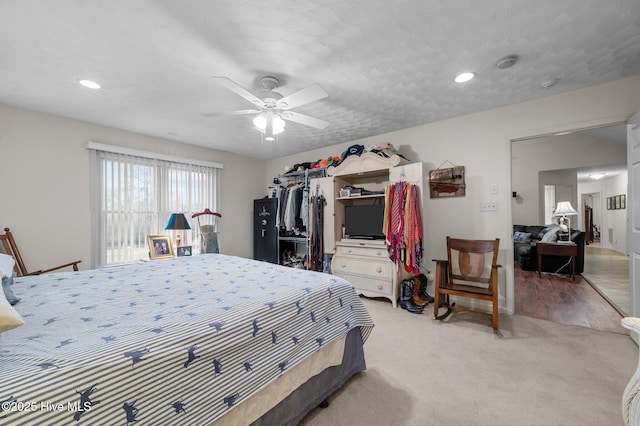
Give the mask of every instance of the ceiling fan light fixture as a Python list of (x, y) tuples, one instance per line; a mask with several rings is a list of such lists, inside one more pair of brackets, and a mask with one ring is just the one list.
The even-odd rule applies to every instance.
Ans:
[(271, 110), (264, 111), (253, 119), (253, 123), (257, 130), (265, 134), (276, 135), (283, 132), (285, 128), (286, 124), (285, 120), (277, 113), (275, 113)]
[(266, 128), (266, 118), (262, 113), (258, 115), (253, 119), (253, 123), (256, 128), (257, 129), (263, 132)]

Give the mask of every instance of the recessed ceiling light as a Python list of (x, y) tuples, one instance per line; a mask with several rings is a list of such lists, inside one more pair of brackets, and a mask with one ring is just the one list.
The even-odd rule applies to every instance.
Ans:
[(590, 173), (588, 177), (594, 180), (598, 180), (603, 178), (604, 176), (605, 178), (606, 173)]
[(467, 82), (474, 78), (475, 76), (475, 74), (471, 72), (467, 72), (459, 74), (455, 77), (454, 81), (458, 83), (462, 83)]
[(90, 80), (82, 79), (78, 81), (82, 86), (93, 89), (100, 89), (101, 87), (99, 83)]

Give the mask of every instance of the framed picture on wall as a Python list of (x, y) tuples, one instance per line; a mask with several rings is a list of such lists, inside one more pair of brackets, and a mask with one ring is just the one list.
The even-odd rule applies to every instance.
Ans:
[(430, 198), (461, 197), (465, 196), (466, 191), (465, 174), (465, 166), (454, 166), (455, 167), (447, 168), (439, 168), (434, 170), (430, 170), (429, 175)]
[(626, 207), (626, 194), (622, 194), (624, 195), (620, 195), (621, 199), (621, 209), (625, 209)]
[(607, 203), (607, 210), (611, 210), (612, 208), (612, 197), (607, 197), (606, 201)]
[(618, 195), (614, 197), (615, 201), (615, 209), (620, 209), (620, 205), (621, 200), (620, 199), (620, 195)]

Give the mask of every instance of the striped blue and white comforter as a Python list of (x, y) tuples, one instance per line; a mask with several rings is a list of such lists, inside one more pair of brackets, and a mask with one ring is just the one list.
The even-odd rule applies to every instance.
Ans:
[(16, 307), (26, 325), (4, 333), (0, 340), (0, 424), (135, 424), (140, 425), (209, 424), (326, 344), (345, 335), (352, 328), (359, 327), (365, 341), (374, 324), (350, 283), (335, 276), (295, 269), (219, 254), (207, 254), (96, 270), (62, 273), (15, 279), (14, 292), (23, 299)]

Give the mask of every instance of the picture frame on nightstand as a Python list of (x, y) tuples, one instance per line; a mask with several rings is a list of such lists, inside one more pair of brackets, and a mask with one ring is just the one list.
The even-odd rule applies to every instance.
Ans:
[(187, 256), (191, 256), (192, 254), (192, 246), (181, 246), (177, 247), (177, 256), (180, 257)]
[(148, 237), (149, 255), (151, 260), (154, 260), (166, 258), (171, 258), (175, 257), (174, 249), (172, 244), (171, 237), (166, 235), (154, 235)]

